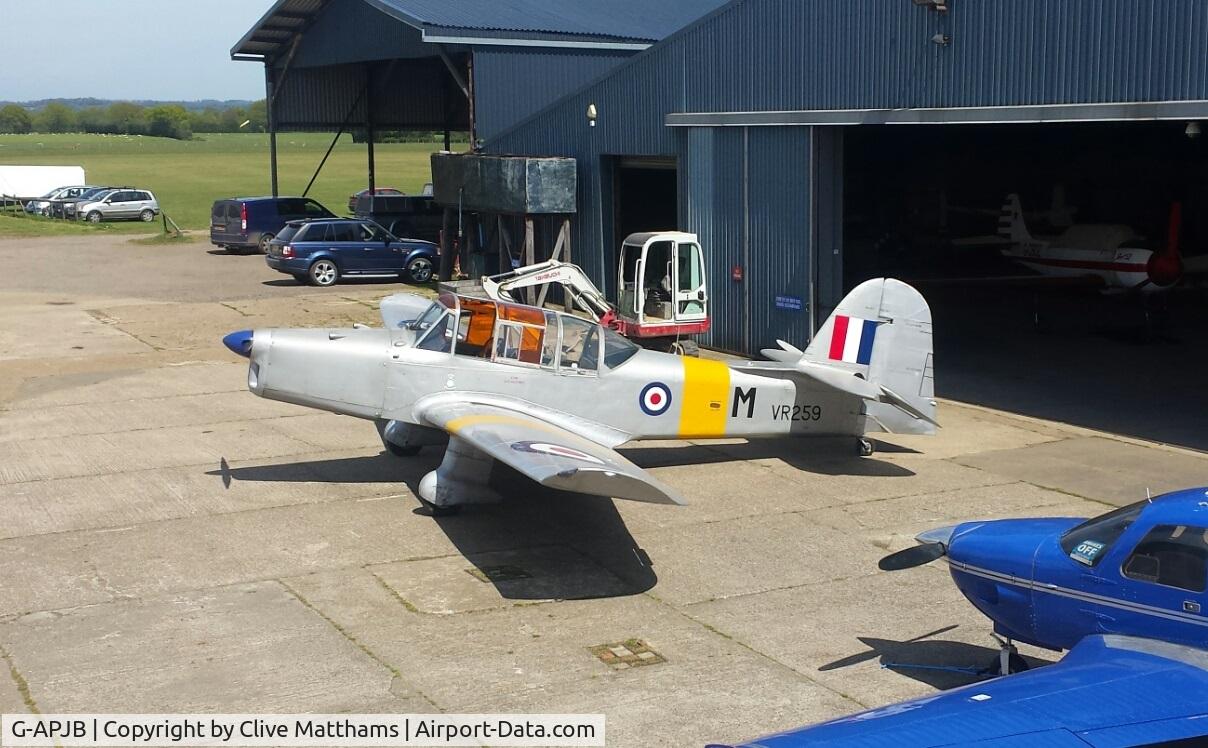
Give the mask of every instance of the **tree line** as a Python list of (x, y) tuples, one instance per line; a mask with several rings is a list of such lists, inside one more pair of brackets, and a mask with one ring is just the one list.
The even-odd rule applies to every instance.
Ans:
[(190, 140), (194, 133), (233, 132), (265, 132), (267, 128), (265, 100), (258, 100), (247, 107), (209, 108), (191, 111), (177, 104), (145, 106), (128, 102), (116, 102), (110, 105), (74, 109), (58, 102), (51, 102), (34, 112), (13, 103), (0, 108), (0, 134), (43, 133), (82, 133), (144, 135)]

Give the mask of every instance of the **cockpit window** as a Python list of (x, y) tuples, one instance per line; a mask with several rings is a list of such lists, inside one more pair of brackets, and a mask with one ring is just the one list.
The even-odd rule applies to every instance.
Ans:
[(446, 307), (435, 301), (416, 319), (409, 324), (412, 329), (420, 331), (426, 330), (446, 311)]
[(427, 331), (416, 347), (421, 349), (447, 353), (452, 351), (453, 343), (453, 335), (452, 314), (446, 310), (442, 316), (428, 327)]
[(599, 342), (598, 331), (601, 326), (570, 315), (560, 315), (561, 327), (561, 355), (559, 361), (559, 369), (564, 373), (574, 372), (579, 373), (593, 373), (597, 370), (599, 355)]
[(1156, 525), (1136, 547), (1121, 569), (1124, 576), (1133, 579), (1195, 592), (1204, 592), (1208, 578), (1208, 533), (1205, 528), (1179, 525)]
[(607, 368), (613, 369), (618, 367), (627, 361), (640, 350), (639, 346), (610, 329), (605, 328), (603, 333), (604, 353), (604, 363)]
[(1072, 560), (1094, 568), (1111, 547), (1136, 519), (1149, 502), (1143, 501), (1120, 508), (1091, 519), (1067, 531), (1061, 538), (1061, 548)]

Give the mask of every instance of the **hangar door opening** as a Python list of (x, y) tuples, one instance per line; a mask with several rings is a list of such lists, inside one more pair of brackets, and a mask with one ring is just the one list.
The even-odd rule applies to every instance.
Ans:
[(604, 252), (606, 293), (616, 293), (616, 271), (620, 257), (620, 245), (628, 235), (639, 232), (665, 230), (674, 230), (678, 225), (678, 184), (677, 163), (675, 157), (605, 156), (605, 174), (611, 174), (610, 195), (611, 215), (605, 215), (606, 231)]
[(618, 243), (631, 233), (674, 229), (677, 225), (678, 216), (677, 171), (675, 158), (647, 158), (621, 157), (615, 161), (613, 198), (615, 237)]
[(938, 396), (1148, 439), (1208, 450), (1202, 414), (1208, 411), (1208, 391), (1198, 377), (1178, 376), (1178, 371), (1201, 371), (1208, 362), (1208, 212), (1208, 144), (1182, 121), (1005, 125), (904, 125), (851, 127), (844, 140), (844, 285), (849, 288), (866, 278), (889, 274), (917, 285), (932, 306), (935, 333)]

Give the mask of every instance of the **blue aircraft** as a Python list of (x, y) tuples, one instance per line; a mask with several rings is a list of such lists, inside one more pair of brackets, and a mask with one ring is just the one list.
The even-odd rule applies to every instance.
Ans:
[[(945, 556), (957, 587), (993, 624), (1002, 645), (1001, 677), (745, 743), (744, 748), (927, 746), (1035, 747), (1208, 746), (1208, 526), (1208, 487), (1175, 492), (1115, 510), (1093, 519), (1049, 518), (968, 522), (921, 533), (918, 545), (883, 558), (878, 566), (885, 570), (910, 568)], [(1012, 641), (1069, 652), (1057, 663), (1013, 675), (1021, 664)]]

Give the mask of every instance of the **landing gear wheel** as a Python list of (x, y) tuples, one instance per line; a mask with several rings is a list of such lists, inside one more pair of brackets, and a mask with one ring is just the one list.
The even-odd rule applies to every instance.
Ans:
[(440, 517), (455, 516), (460, 513), (461, 505), (443, 506), (438, 506), (419, 497), (420, 503), (430, 516), (435, 517)]
[(700, 350), (699, 346), (695, 341), (689, 340), (680, 340), (673, 343), (670, 347), (670, 352), (674, 354), (684, 356), (699, 357)]
[(383, 440), (383, 444), (386, 450), (391, 454), (397, 457), (412, 457), (418, 455), (421, 450), (420, 446), (414, 445), (403, 447), (387, 441)]
[(874, 454), (875, 450), (875, 444), (870, 440), (866, 438), (858, 438), (856, 442), (856, 451), (858, 456), (863, 457), (868, 457)]
[(991, 675), (1007, 675), (1025, 671), (1031, 668), (1024, 658), (1020, 655), (1011, 640), (1002, 638), (997, 635), (991, 634), (999, 644), (1000, 650), (997, 656), (989, 664), (985, 672)]
[(309, 278), (311, 283), (316, 286), (323, 287), (333, 286), (338, 280), (340, 274), (338, 268), (332, 260), (326, 259), (320, 259), (311, 265), (309, 269)]

